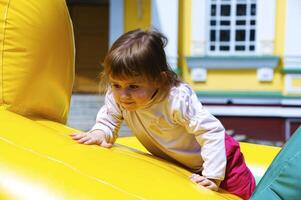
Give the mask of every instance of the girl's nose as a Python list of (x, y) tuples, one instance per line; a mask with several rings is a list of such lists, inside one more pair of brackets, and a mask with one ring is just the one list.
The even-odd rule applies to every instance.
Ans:
[(130, 97), (130, 93), (128, 89), (122, 89), (120, 92), (120, 98), (129, 98)]

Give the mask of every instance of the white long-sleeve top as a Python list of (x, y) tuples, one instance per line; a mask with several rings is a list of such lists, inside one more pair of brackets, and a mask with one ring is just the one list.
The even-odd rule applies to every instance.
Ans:
[(225, 138), (225, 130), (221, 123), (202, 106), (195, 93), (187, 84), (183, 83), (171, 88), (170, 93), (164, 100), (153, 104), (145, 108), (134, 111), (127, 111), (117, 104), (110, 90), (106, 94), (104, 106), (100, 110), (97, 116), (96, 123), (92, 130), (98, 129), (102, 130), (106, 133), (107, 141), (113, 143), (118, 136), (118, 132), (123, 119), (125, 121), (132, 132), (145, 147), (149, 151), (155, 155), (165, 159), (175, 161), (185, 166), (194, 172), (198, 173), (202, 172), (202, 175), (208, 178), (223, 180), (225, 175), (226, 163), (226, 154), (224, 136)]

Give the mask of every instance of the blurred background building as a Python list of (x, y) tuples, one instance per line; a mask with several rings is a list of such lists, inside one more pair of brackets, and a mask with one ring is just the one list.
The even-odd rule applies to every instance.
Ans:
[[(93, 125), (97, 111), (103, 103), (103, 97), (98, 95), (98, 82), (101, 69), (101, 63), (110, 45), (123, 33), (138, 28), (146, 29), (152, 27), (164, 33), (168, 37), (169, 42), (165, 50), (170, 65), (181, 77), (185, 81), (192, 85), (202, 102), (209, 111), (221, 120), (228, 132), (240, 137), (240, 139), (252, 142), (264, 141), (279, 145), (286, 141), (301, 123), (301, 27), (298, 21), (301, 17), (301, 0), (296, 0), (68, 0), (68, 6), (73, 23), (76, 47), (76, 76), (68, 125), (83, 130), (87, 130)], [(121, 132), (125, 135), (130, 135), (129, 130), (124, 126)]]

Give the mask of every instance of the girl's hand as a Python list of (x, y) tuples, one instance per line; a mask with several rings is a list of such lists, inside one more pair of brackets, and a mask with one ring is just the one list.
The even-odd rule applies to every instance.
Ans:
[(198, 184), (199, 185), (214, 191), (218, 191), (219, 185), (220, 181), (218, 180), (209, 179), (205, 177), (198, 174), (193, 174), (189, 177), (191, 181)]
[(90, 145), (92, 144), (96, 144), (106, 148), (108, 148), (112, 147), (112, 144), (107, 142), (105, 138), (105, 134), (103, 131), (99, 130), (95, 130), (91, 132), (76, 133), (70, 134), (71, 137), (79, 143), (82, 144)]

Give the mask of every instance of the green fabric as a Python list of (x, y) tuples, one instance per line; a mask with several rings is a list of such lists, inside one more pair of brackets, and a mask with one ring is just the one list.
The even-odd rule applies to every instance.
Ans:
[(276, 157), (259, 183), (251, 199), (252, 200), (275, 200), (279, 199), (284, 200), (301, 200), (301, 127), (296, 131), (291, 138), (285, 145)]

